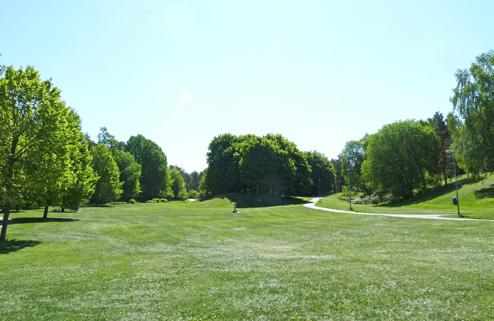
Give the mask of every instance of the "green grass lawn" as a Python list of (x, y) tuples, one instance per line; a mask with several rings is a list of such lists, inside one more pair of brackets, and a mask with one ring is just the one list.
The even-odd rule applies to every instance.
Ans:
[[(360, 212), (381, 213), (429, 214), (448, 214), (448, 216), (456, 216), (456, 207), (452, 203), (452, 199), (455, 195), (454, 184), (431, 192), (427, 195), (421, 196), (411, 200), (402, 202), (382, 205), (374, 205), (356, 204), (352, 205), (353, 210)], [(494, 175), (489, 175), (486, 179), (475, 183), (471, 183), (466, 179), (461, 182), (459, 190), (460, 210), (465, 217), (476, 218), (485, 218), (494, 219)], [(348, 202), (340, 199), (341, 194), (333, 194), (321, 200), (317, 205), (323, 207), (348, 210), (349, 206)]]
[(242, 208), (236, 218), (231, 215), (232, 205), (225, 200), (217, 200), (190, 203), (178, 202), (126, 205), (102, 208), (85, 208), (77, 213), (52, 214), (49, 222), (38, 221), (41, 211), (14, 213), (13, 224), (9, 226), (9, 242), (0, 245), (0, 319), (8, 321), (23, 320), (344, 320), (494, 320), (494, 225), (490, 222), (465, 222), (421, 220), (334, 214), (307, 209), (300, 205), (251, 208)]

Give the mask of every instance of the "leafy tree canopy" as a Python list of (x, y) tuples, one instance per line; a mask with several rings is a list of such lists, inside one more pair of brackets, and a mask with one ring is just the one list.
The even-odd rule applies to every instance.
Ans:
[(431, 126), (412, 121), (402, 121), (393, 123), (385, 126), (377, 133), (369, 137), (365, 160), (362, 167), (365, 179), (374, 191), (389, 192), (398, 197), (410, 197), (414, 195), (414, 190), (418, 188), (423, 189), (427, 188), (428, 179), (434, 177), (437, 173), (439, 154), (439, 141)]
[(119, 172), (117, 164), (113, 158), (110, 150), (104, 144), (98, 144), (92, 149), (93, 163), (93, 169), (98, 178), (95, 188), (95, 191), (91, 199), (92, 204), (104, 204), (118, 199), (122, 192), (121, 185), (119, 178)]
[(140, 185), (142, 192), (139, 197), (142, 200), (148, 200), (160, 196), (165, 192), (168, 185), (167, 162), (166, 156), (160, 147), (154, 142), (140, 135), (130, 137), (125, 147), (125, 151), (129, 152), (141, 166), (141, 170)]
[(453, 147), (461, 164), (471, 173), (478, 173), (494, 170), (494, 52), (490, 51), (477, 57), (468, 70), (459, 70), (456, 74), (457, 86), (453, 89), (454, 93), (451, 99), (454, 107), (454, 115), (450, 117), (451, 128), (454, 140)]

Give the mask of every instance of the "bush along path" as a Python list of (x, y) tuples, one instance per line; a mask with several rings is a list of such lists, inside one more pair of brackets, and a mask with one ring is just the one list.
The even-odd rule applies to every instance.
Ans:
[(316, 205), (319, 202), (320, 198), (312, 198), (309, 203), (304, 204), (303, 206), (311, 209), (330, 212), (344, 214), (352, 214), (374, 216), (381, 216), (403, 218), (426, 219), (438, 220), (459, 221), (494, 221), (494, 220), (484, 219), (461, 218), (459, 217), (455, 218), (446, 216), (441, 214), (404, 214), (382, 213), (375, 213), (359, 212), (320, 207)]

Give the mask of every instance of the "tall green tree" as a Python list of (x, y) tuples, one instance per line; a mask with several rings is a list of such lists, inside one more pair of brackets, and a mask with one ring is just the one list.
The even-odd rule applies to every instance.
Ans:
[(453, 147), (460, 164), (471, 173), (478, 173), (492, 171), (494, 170), (494, 51), (490, 51), (477, 57), (468, 70), (459, 70), (456, 74), (457, 85), (454, 89), (454, 93), (451, 99), (454, 109), (454, 114), (451, 119), (452, 125), (454, 122), (454, 128), (452, 128), (453, 138)]
[(199, 190), (200, 181), (202, 176), (202, 172), (193, 171), (187, 176), (189, 176), (189, 180), (185, 183), (187, 183), (187, 189), (188, 191), (193, 190)]
[(119, 172), (118, 167), (112, 156), (111, 152), (104, 144), (98, 144), (91, 150), (93, 159), (92, 163), (94, 172), (98, 177), (95, 187), (95, 191), (91, 198), (91, 203), (96, 204), (104, 204), (118, 199), (122, 192), (121, 185), (122, 185), (119, 179)]
[(120, 173), (119, 177), (122, 184), (122, 191), (121, 200), (126, 201), (133, 199), (138, 198), (141, 191), (140, 183), (141, 171), (141, 165), (135, 161), (134, 157), (130, 153), (123, 151), (119, 151), (115, 153), (115, 159), (117, 163)]
[(311, 178), (311, 169), (306, 158), (306, 154), (299, 150), (295, 143), (291, 142), (280, 134), (268, 134), (262, 138), (274, 141), (277, 146), (281, 149), (286, 156), (290, 164), (293, 164), (294, 171), (288, 171), (288, 195), (304, 195), (308, 193), (313, 182)]
[[(49, 81), (43, 81), (36, 70), (31, 67), (16, 69), (7, 66), (3, 71), (0, 78), (0, 171), (2, 179), (0, 186), (1, 200), (3, 212), (2, 230), (0, 236), (0, 240), (5, 240), (11, 208), (19, 203), (22, 195), (33, 195), (32, 190), (42, 190), (42, 186), (34, 184), (51, 184), (54, 189), (58, 189), (51, 178), (55, 177), (60, 173), (58, 167), (60, 163), (66, 162), (65, 156), (60, 162), (53, 155), (59, 153), (58, 137), (60, 133), (60, 127), (59, 122), (63, 122), (64, 116), (67, 112), (67, 107), (62, 103), (59, 90)], [(33, 176), (33, 167), (48, 168), (53, 161), (52, 166), (58, 168), (50, 173), (50, 182), (41, 182)]]
[(365, 160), (362, 167), (365, 178), (374, 191), (391, 193), (396, 197), (413, 197), (415, 189), (427, 189), (428, 178), (433, 178), (437, 173), (437, 166), (439, 159), (439, 141), (431, 126), (411, 121), (404, 121), (390, 124), (385, 126), (377, 133), (369, 137)]
[(60, 205), (63, 212), (65, 208), (72, 210), (78, 210), (83, 205), (87, 203), (94, 192), (96, 182), (98, 178), (94, 172), (92, 166), (92, 157), (89, 151), (89, 142), (85, 136), (80, 132), (74, 131), (74, 141), (76, 144), (77, 148), (71, 150), (72, 154), (70, 157), (72, 164), (71, 169), (75, 178), (70, 185), (62, 192)]
[(451, 146), (453, 147), (455, 155), (455, 159), (457, 162), (459, 167), (475, 177), (479, 178), (482, 172), (486, 170), (485, 165), (484, 152), (483, 147), (480, 143), (478, 137), (475, 132), (468, 129), (460, 118), (452, 113), (448, 114), (448, 127), (453, 141)]
[[(47, 139), (42, 139), (37, 142), (36, 147), (32, 150), (34, 154), (38, 156), (35, 162), (29, 163), (28, 169), (26, 173), (27, 177), (26, 192), (31, 193), (40, 205), (44, 206), (43, 218), (47, 219), (49, 206), (56, 205), (61, 205), (63, 201), (63, 197), (67, 195), (69, 190), (75, 193), (74, 186), (85, 187), (81, 190), (81, 200), (86, 198), (91, 191), (94, 181), (92, 172), (87, 171), (88, 163), (87, 155), (80, 155), (80, 153), (87, 154), (87, 144), (82, 134), (80, 126), (80, 120), (77, 114), (65, 106), (63, 102), (59, 102), (59, 118), (51, 129), (51, 134), (48, 141)], [(43, 154), (39, 151), (48, 149), (51, 151)]]
[(362, 192), (366, 191), (366, 186), (362, 172), (362, 165), (365, 159), (366, 138), (359, 141), (351, 141), (347, 142), (343, 150), (339, 155), (339, 159), (341, 166), (341, 175), (343, 176), (345, 184), (353, 190), (356, 191)]
[(331, 159), (331, 163), (334, 169), (335, 175), (334, 188), (334, 192), (341, 192), (344, 184), (344, 180), (341, 169), (341, 163), (339, 159)]
[(439, 152), (439, 163), (438, 165), (442, 173), (445, 186), (448, 182), (448, 166), (449, 160), (448, 156), (447, 151), (450, 147), (451, 143), (451, 137), (449, 132), (447, 123), (442, 114), (436, 111), (432, 118), (428, 119), (428, 123), (432, 126), (439, 140), (440, 147)]
[(309, 192), (311, 195), (328, 194), (334, 191), (335, 187), (335, 170), (332, 164), (326, 156), (316, 151), (306, 152), (307, 161), (311, 169), (311, 173), (312, 183)]
[(296, 169), (294, 164), (290, 162), (286, 154), (274, 141), (252, 135), (248, 137), (245, 137), (238, 143), (236, 157), (238, 164), (238, 180), (240, 189), (245, 192), (279, 194), (277, 195), (287, 194), (289, 189), (289, 178), (294, 175)]
[(110, 149), (113, 158), (116, 162), (118, 166), (120, 174), (119, 177), (122, 184), (122, 190), (121, 200), (128, 201), (131, 199), (137, 198), (141, 192), (140, 180), (142, 172), (142, 168), (140, 164), (135, 161), (134, 156), (130, 153), (125, 151), (125, 142), (120, 142), (104, 127), (102, 127), (98, 136), (98, 143), (104, 145)]
[(141, 135), (139, 135), (130, 137), (125, 147), (125, 151), (129, 152), (141, 166), (140, 184), (142, 191), (139, 197), (142, 200), (148, 200), (160, 196), (165, 192), (168, 185), (167, 160), (165, 153), (162, 150), (157, 144)]
[(236, 136), (229, 134), (224, 134), (214, 138), (209, 146), (208, 157), (208, 167), (201, 180), (200, 188), (203, 195), (211, 195), (236, 192), (265, 193), (293, 195), (307, 194), (312, 183), (311, 170), (304, 153), (299, 150), (294, 143), (280, 135), (270, 134), (263, 136), (248, 135)]
[(234, 158), (235, 150), (235, 145), (238, 141), (238, 137), (231, 134), (223, 134), (214, 138), (208, 146), (207, 161), (208, 164), (207, 173), (204, 177), (202, 187), (203, 193), (211, 195), (221, 194), (219, 193), (238, 192), (239, 190), (238, 175), (238, 161)]
[(185, 181), (184, 182), (183, 176), (179, 169), (176, 167), (171, 167), (169, 173), (170, 181), (170, 191), (173, 198), (182, 200), (186, 199), (188, 194), (187, 193)]

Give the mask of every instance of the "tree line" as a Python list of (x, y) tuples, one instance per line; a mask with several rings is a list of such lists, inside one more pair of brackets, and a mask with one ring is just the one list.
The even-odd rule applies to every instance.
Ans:
[(205, 171), (188, 173), (176, 166), (168, 166), (166, 155), (156, 143), (141, 135), (131, 136), (127, 142), (120, 142), (103, 127), (95, 142), (81, 132), (80, 117), (61, 98), (60, 90), (48, 80), (43, 80), (33, 67), (19, 68), (0, 66), (0, 202), (3, 212), (0, 240), (5, 240), (11, 209), (35, 207), (43, 207), (43, 217), (47, 219), (49, 206), (75, 210), (86, 204), (102, 204), (114, 201), (147, 201), (155, 198), (166, 199), (184, 199), (188, 197), (206, 197), (226, 193), (268, 193), (278, 195), (313, 195), (350, 190), (377, 197), (408, 198), (433, 187), (449, 183), (448, 167), (452, 164), (451, 153), (458, 162), (452, 165), (477, 179), (494, 170), (494, 52), (490, 51), (477, 57), (468, 69), (456, 71), (456, 86), (450, 99), (454, 110), (445, 117), (438, 112), (429, 119), (417, 121), (401, 121), (386, 125), (376, 133), (347, 143), (337, 159), (330, 160), (321, 153), (300, 151), (294, 143), (277, 133), (263, 136), (222, 134), (214, 138), (208, 147), (207, 160), (208, 167)]
[(168, 167), (165, 152), (154, 142), (141, 135), (133, 136), (126, 142), (120, 142), (103, 127), (95, 143), (81, 131), (80, 118), (61, 98), (60, 90), (48, 80), (42, 80), (38, 72), (32, 67), (15, 69), (10, 67), (0, 67), (0, 205), (3, 211), (3, 217), (0, 239), (5, 241), (10, 213), (13, 209), (43, 207), (43, 218), (47, 219), (49, 206), (59, 206), (63, 212), (66, 209), (77, 210), (83, 204), (103, 204), (115, 201), (145, 201), (155, 198), (184, 199), (189, 196), (189, 192), (196, 197), (199, 184), (200, 174), (196, 172), (189, 174), (177, 167)]
[(343, 150), (336, 161), (340, 164), (339, 180), (340, 184), (339, 190), (345, 189), (369, 195), (382, 196), (386, 195), (395, 198), (409, 198), (432, 187), (448, 183), (448, 168), (450, 160), (446, 152), (450, 148), (451, 140), (443, 114), (435, 113), (433, 117), (424, 121), (399, 121), (383, 126), (376, 134), (366, 135), (360, 140), (347, 142)]
[(334, 168), (330, 161), (323, 154), (316, 152), (301, 152), (294, 143), (277, 134), (269, 134), (261, 137), (252, 134), (237, 136), (230, 134), (223, 134), (214, 138), (208, 147), (207, 160), (208, 166), (203, 175), (200, 188), (202, 195), (206, 197), (226, 193), (267, 193), (277, 195), (314, 195), (320, 193), (331, 193), (334, 189)]
[(477, 57), (468, 69), (458, 70), (456, 74), (457, 85), (453, 90), (453, 95), (450, 100), (454, 109), (445, 117), (440, 113), (435, 113), (430, 119), (415, 121), (401, 121), (386, 125), (375, 134), (365, 136), (357, 141), (349, 141), (334, 163), (338, 164), (337, 176), (338, 190), (350, 190), (364, 194), (380, 197), (386, 195), (392, 198), (409, 198), (428, 189), (447, 184), (454, 165), (462, 173), (466, 173), (477, 180), (494, 170), (494, 52), (490, 51)]

